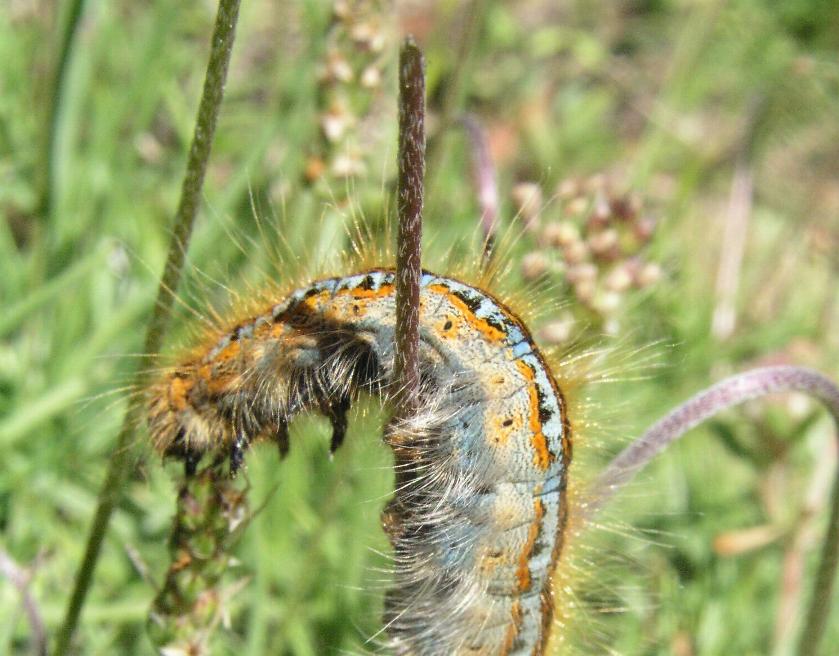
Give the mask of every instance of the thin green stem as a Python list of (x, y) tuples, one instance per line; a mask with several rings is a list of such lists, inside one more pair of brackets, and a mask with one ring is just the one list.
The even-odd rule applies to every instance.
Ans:
[[(211, 50), (194, 132), (166, 263), (159, 287), (154, 311), (148, 324), (143, 352), (133, 382), (138, 388), (144, 385), (155, 354), (160, 350), (170, 317), (174, 291), (178, 286), (196, 213), (224, 91), (240, 4), (240, 0), (220, 0), (211, 45)], [(54, 655), (62, 656), (68, 652), (91, 581), (111, 515), (122, 493), (134, 459), (134, 451), (131, 447), (134, 428), (142, 417), (143, 397), (135, 396), (131, 400), (109, 462), (106, 477), (99, 494), (97, 508), (91, 526), (83, 559), (76, 573), (76, 579), (63, 624), (58, 634)]]
[[(815, 656), (820, 641), (825, 631), (830, 610), (837, 569), (839, 565), (839, 475), (833, 487), (827, 531), (822, 546), (820, 561), (815, 579), (815, 587), (805, 617), (805, 625), (800, 636), (797, 652), (799, 656)], [(834, 413), (834, 418), (839, 425), (839, 418)]]
[(47, 115), (44, 123), (46, 130), (41, 143), (41, 154), (39, 160), (38, 195), (37, 213), (44, 221), (52, 210), (55, 166), (54, 153), (61, 107), (64, 95), (64, 82), (75, 39), (84, 9), (84, 0), (70, 0), (60, 46), (53, 70), (53, 75), (50, 82), (49, 97), (46, 107)]

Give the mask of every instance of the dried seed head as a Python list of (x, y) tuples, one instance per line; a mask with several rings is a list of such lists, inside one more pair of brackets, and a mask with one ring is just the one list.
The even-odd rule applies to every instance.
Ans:
[(633, 234), (640, 242), (645, 243), (651, 239), (654, 233), (656, 226), (656, 220), (650, 217), (640, 217), (632, 223)]
[(563, 248), (576, 242), (580, 242), (580, 232), (576, 225), (567, 221), (549, 223), (544, 229), (542, 235), (542, 240), (545, 245), (556, 248)]
[(541, 187), (537, 184), (532, 182), (519, 182), (513, 188), (511, 194), (513, 203), (517, 214), (521, 217), (524, 222), (526, 227), (530, 229), (535, 228), (538, 222), (539, 213), (543, 205), (543, 199)]
[(352, 12), (351, 3), (347, 0), (335, 0), (333, 4), (333, 15), (338, 19), (344, 20), (351, 18)]
[(619, 238), (618, 232), (613, 229), (607, 229), (590, 234), (587, 240), (592, 253), (600, 257), (613, 258), (618, 256)]
[(632, 273), (626, 265), (620, 264), (610, 271), (605, 280), (605, 285), (608, 290), (620, 293), (627, 291), (632, 285), (634, 281)]
[(340, 140), (353, 122), (353, 118), (342, 105), (335, 105), (327, 112), (322, 115), (320, 121), (322, 130), (327, 140), (334, 143)]
[(386, 39), (383, 31), (380, 26), (371, 21), (369, 22), (361, 22), (354, 25), (350, 32), (351, 37), (356, 44), (372, 52), (381, 52), (384, 47)]
[(566, 200), (573, 198), (579, 195), (581, 188), (579, 181), (572, 178), (568, 178), (561, 181), (557, 187), (556, 193), (561, 199)]
[(560, 318), (545, 325), (539, 332), (540, 339), (549, 344), (559, 344), (567, 342), (571, 338), (574, 325), (574, 319), (572, 315), (566, 312)]
[(570, 201), (565, 208), (566, 212), (569, 216), (580, 216), (588, 209), (590, 202), (588, 198), (584, 196), (580, 196)]
[(535, 251), (526, 254), (522, 260), (522, 274), (525, 279), (530, 280), (534, 280), (544, 275), (548, 269), (548, 258), (541, 252)]
[(610, 291), (604, 291), (596, 296), (593, 305), (596, 310), (605, 315), (610, 315), (615, 313), (621, 305), (622, 295), (616, 292)]
[(591, 305), (593, 302), (596, 295), (596, 286), (595, 281), (581, 280), (574, 283), (574, 293), (579, 301), (586, 305)]
[(590, 263), (582, 263), (568, 268), (567, 272), (567, 278), (571, 283), (586, 282), (595, 282), (598, 274), (598, 270), (596, 266)]
[(641, 268), (636, 278), (636, 282), (639, 287), (644, 288), (651, 286), (661, 278), (661, 269), (659, 265), (655, 263), (646, 263)]
[(587, 245), (581, 240), (576, 240), (564, 245), (562, 248), (563, 257), (568, 264), (577, 264), (586, 261), (589, 255), (589, 250)]
[(587, 230), (598, 230), (607, 228), (611, 220), (611, 210), (609, 202), (604, 193), (598, 193), (595, 198), (592, 211), (587, 222)]
[(337, 154), (332, 163), (330, 171), (334, 177), (341, 178), (347, 178), (365, 175), (366, 169), (364, 163), (358, 154), (349, 153)]
[(310, 157), (306, 163), (304, 174), (307, 181), (314, 182), (321, 178), (326, 169), (326, 165), (320, 157)]
[(607, 177), (603, 172), (589, 176), (585, 181), (583, 187), (584, 187), (584, 191), (590, 194), (608, 189), (609, 185), (609, 181)]
[(382, 77), (379, 67), (375, 65), (367, 66), (362, 73), (360, 80), (362, 86), (367, 89), (373, 89), (378, 87), (381, 85)]
[[(661, 277), (660, 265), (642, 261), (639, 256), (655, 234), (656, 221), (643, 213), (642, 200), (639, 195), (623, 191), (605, 175), (599, 174), (584, 178), (567, 178), (557, 185), (556, 194), (561, 200), (560, 207), (562, 220), (549, 221), (536, 233), (541, 252), (528, 254), (522, 261), (523, 274), (530, 279), (543, 275), (556, 274), (569, 286), (583, 310), (586, 320), (599, 319), (603, 328), (607, 321), (616, 331), (624, 297), (633, 290), (652, 285)], [(518, 211), (524, 216), (530, 210), (528, 200), (540, 192), (538, 186), (528, 182), (517, 185), (513, 192), (513, 200)]]
[(334, 82), (346, 83), (352, 81), (354, 76), (352, 67), (346, 59), (340, 52), (334, 50), (328, 53), (326, 63), (320, 73), (320, 81), (328, 83), (336, 83)]

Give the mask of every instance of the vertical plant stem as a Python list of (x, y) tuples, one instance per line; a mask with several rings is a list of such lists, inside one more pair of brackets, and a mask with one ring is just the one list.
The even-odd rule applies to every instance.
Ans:
[(170, 565), (163, 585), (154, 600), (147, 624), (150, 641), (160, 653), (206, 654), (214, 631), (227, 611), (227, 601), (237, 586), (223, 587), (222, 582), (233, 561), (233, 550), (250, 519), (247, 500), (247, 483), (231, 477), (219, 459), (191, 476), (185, 476), (180, 485), (176, 515), (169, 543)]
[(497, 227), (499, 212), (499, 199), (495, 168), (491, 156), (486, 134), (477, 118), (470, 114), (465, 114), (462, 118), (462, 123), (469, 138), (471, 154), (471, 168), (473, 184), (478, 200), (481, 212), (480, 222), (484, 239), (483, 248), (483, 255), (486, 260), (491, 259)]
[(55, 61), (49, 89), (49, 96), (46, 106), (46, 115), (44, 125), (46, 131), (42, 137), (40, 158), (37, 164), (39, 168), (37, 213), (44, 221), (52, 211), (55, 167), (54, 152), (61, 107), (64, 95), (64, 81), (75, 39), (84, 9), (84, 0), (71, 0), (68, 6), (66, 21), (61, 38), (60, 47)]
[(751, 99), (748, 115), (748, 121), (736, 161), (730, 189), (721, 245), (715, 292), (715, 306), (712, 320), (711, 333), (722, 342), (733, 336), (737, 323), (737, 301), (738, 291), (741, 285), (741, 269), (748, 242), (749, 227), (753, 211), (754, 197), (754, 177), (752, 162), (756, 138), (766, 103), (764, 97), (759, 95)]
[(465, 12), (463, 29), (458, 39), (459, 47), (446, 91), (441, 103), (439, 123), (439, 127), (430, 145), (427, 159), (430, 172), (432, 196), (445, 162), (444, 135), (461, 110), (466, 89), (466, 83), (471, 73), (474, 49), (484, 24), (490, 0), (472, 0)]
[(45, 656), (47, 652), (47, 639), (42, 614), (29, 589), (31, 574), (27, 572), (14, 561), (8, 553), (0, 548), (0, 576), (5, 577), (20, 594), (22, 607), (29, 621), (31, 633), (32, 651), (38, 656)]
[[(751, 399), (779, 392), (799, 391), (812, 395), (825, 405), (839, 429), (839, 386), (818, 372), (800, 367), (778, 366), (757, 369), (725, 379), (693, 397), (662, 418), (615, 458), (592, 486), (583, 514), (583, 519), (589, 519), (624, 485), (639, 471), (668, 446), (700, 423), (726, 409)], [(798, 656), (814, 656), (825, 630), (839, 557), (839, 468), (833, 488), (827, 531), (823, 544), (813, 594), (807, 610), (797, 652)]]
[(404, 43), (400, 53), (399, 68), (398, 207), (398, 222), (396, 277), (396, 320), (395, 339), (396, 357), (394, 378), (397, 386), (397, 415), (404, 418), (409, 416), (416, 406), (419, 382), (419, 302), (421, 267), (421, 247), (425, 160), (424, 99), (425, 93), (424, 60), (421, 52), (410, 37)]
[[(425, 76), (423, 55), (410, 36), (403, 42), (399, 58), (399, 108), (397, 206), (398, 220), (396, 278), (395, 358), (393, 380), (394, 411), (386, 437), (394, 452), (395, 496), (382, 513), (382, 523), (394, 549), (395, 563), (407, 556), (404, 543), (397, 538), (399, 529), (411, 512), (410, 508), (402, 505), (399, 492), (409, 486), (417, 474), (415, 436), (409, 427), (418, 412), (420, 386), (419, 363), (419, 346), (422, 214), (424, 197), (425, 149), (424, 114)], [(395, 596), (389, 593), (385, 600), (385, 626), (390, 625), (400, 612), (394, 602)]]
[[(211, 50), (195, 127), (168, 254), (158, 291), (155, 307), (147, 328), (143, 351), (133, 382), (136, 387), (143, 387), (156, 353), (160, 350), (170, 317), (174, 291), (178, 285), (197, 209), (224, 90), (234, 40), (240, 0), (220, 0), (211, 43)], [(87, 594), (112, 512), (121, 495), (134, 459), (134, 451), (131, 447), (133, 431), (142, 415), (143, 401), (142, 396), (133, 396), (129, 402), (124, 421), (110, 459), (106, 476), (100, 492), (83, 559), (76, 573), (75, 583), (58, 637), (54, 654), (60, 656), (67, 653)]]
[[(837, 475), (832, 492), (827, 531), (823, 542), (819, 565), (816, 573), (815, 586), (805, 617), (804, 627), (800, 636), (797, 652), (798, 656), (815, 656), (820, 642), (825, 630), (831, 605), (836, 573), (839, 562), (839, 475)], [(833, 411), (834, 418), (839, 425), (839, 415)]]

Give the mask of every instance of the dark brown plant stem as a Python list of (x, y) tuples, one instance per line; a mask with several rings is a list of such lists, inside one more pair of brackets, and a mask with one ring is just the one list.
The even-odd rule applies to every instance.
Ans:
[[(593, 485), (587, 496), (589, 501), (582, 512), (584, 520), (592, 518), (612, 496), (659, 453), (698, 424), (728, 408), (748, 400), (774, 393), (795, 391), (807, 393), (818, 399), (825, 405), (839, 429), (839, 387), (832, 381), (816, 371), (793, 366), (777, 366), (757, 369), (725, 379), (693, 397), (662, 418), (615, 458)], [(832, 493), (831, 508), (813, 593), (807, 612), (797, 652), (798, 656), (814, 656), (825, 630), (839, 557), (839, 473), (838, 469)]]
[(416, 407), (419, 388), (419, 302), (421, 267), (421, 247), (425, 162), (424, 98), (425, 94), (424, 58), (410, 36), (404, 43), (400, 53), (399, 68), (398, 207), (398, 222), (396, 276), (396, 313), (395, 346), (396, 356), (394, 378), (397, 388), (396, 415), (403, 418), (410, 416)]
[(470, 142), (472, 179), (477, 196), (481, 212), (481, 225), (484, 239), (483, 248), (483, 255), (487, 260), (491, 257), (497, 228), (499, 200), (495, 169), (491, 156), (485, 131), (477, 119), (472, 114), (465, 114), (461, 120)]
[[(148, 372), (154, 361), (154, 354), (160, 350), (169, 321), (174, 291), (178, 286), (202, 188), (222, 98), (234, 40), (240, 0), (220, 0), (211, 42), (211, 50), (194, 132), (169, 249), (153, 312), (148, 325), (143, 351), (132, 386), (141, 389), (147, 380)], [(143, 397), (137, 394), (131, 398), (122, 427), (111, 455), (105, 480), (99, 493), (97, 509), (91, 526), (83, 559), (77, 571), (73, 590), (62, 626), (59, 631), (54, 655), (61, 656), (67, 653), (86, 597), (111, 515), (121, 496), (136, 455), (132, 445), (134, 428), (142, 417)]]

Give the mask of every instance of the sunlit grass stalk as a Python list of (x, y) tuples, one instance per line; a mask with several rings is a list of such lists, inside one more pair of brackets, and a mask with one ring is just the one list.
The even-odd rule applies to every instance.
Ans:
[(243, 532), (249, 517), (246, 484), (242, 484), (243, 477), (231, 478), (219, 458), (191, 477), (185, 476), (179, 491), (176, 516), (169, 542), (170, 565), (164, 584), (155, 599), (148, 620), (148, 630), (151, 641), (159, 651), (166, 653), (205, 654), (214, 631), (226, 614), (225, 602), (233, 589), (222, 587), (222, 579), (231, 564), (233, 548)]
[[(194, 132), (168, 253), (153, 312), (147, 328), (143, 351), (133, 382), (136, 387), (143, 387), (156, 353), (160, 350), (170, 320), (171, 308), (181, 275), (187, 248), (198, 206), (222, 99), (234, 40), (240, 0), (220, 0), (211, 43), (211, 50)], [(106, 477), (99, 494), (97, 507), (90, 529), (83, 559), (76, 573), (76, 578), (63, 623), (58, 633), (55, 654), (61, 656), (67, 653), (89, 588), (105, 534), (113, 511), (121, 496), (136, 456), (132, 444), (134, 429), (143, 414), (143, 400), (140, 395), (131, 399), (109, 462)]]

